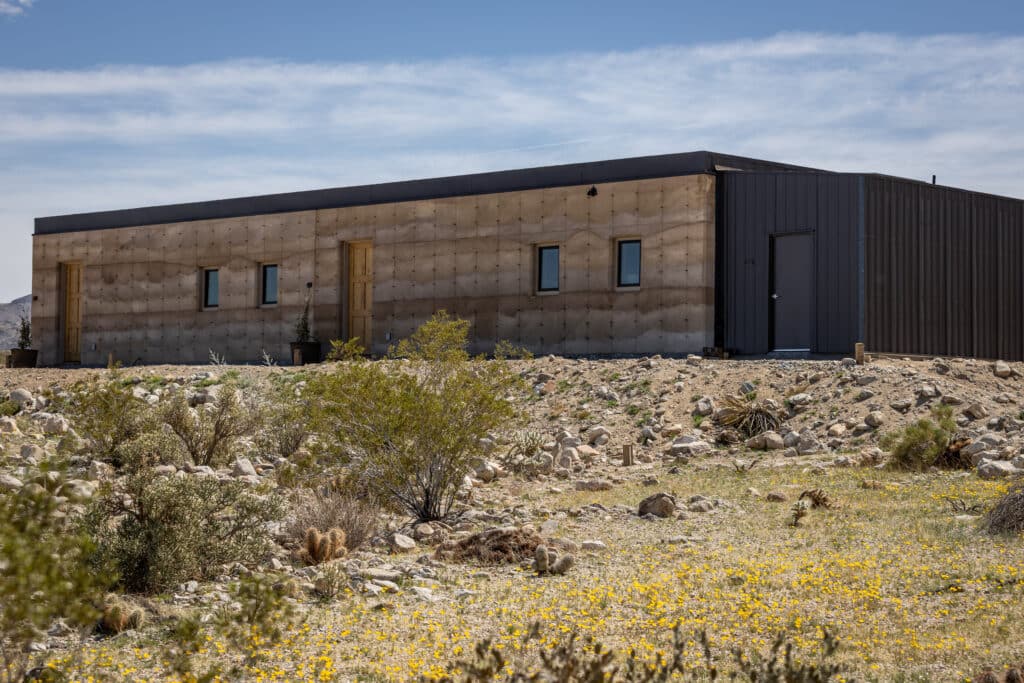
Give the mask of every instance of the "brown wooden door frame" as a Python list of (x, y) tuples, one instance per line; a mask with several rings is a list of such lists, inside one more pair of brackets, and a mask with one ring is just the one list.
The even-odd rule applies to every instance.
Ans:
[(345, 336), (350, 339), (358, 336), (360, 345), (370, 352), (372, 347), (373, 262), (373, 241), (353, 241), (345, 243), (344, 248), (345, 274), (345, 295), (344, 300), (346, 304), (343, 319)]
[(82, 262), (66, 262), (61, 264), (61, 358), (63, 363), (81, 363), (82, 299), (83, 266)]

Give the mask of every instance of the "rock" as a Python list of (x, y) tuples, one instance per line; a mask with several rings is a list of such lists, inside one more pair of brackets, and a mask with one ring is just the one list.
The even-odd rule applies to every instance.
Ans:
[(714, 501), (703, 497), (696, 497), (697, 499), (689, 501), (687, 507), (688, 511), (693, 512), (704, 513), (713, 511), (716, 506)]
[(16, 421), (13, 417), (5, 416), (0, 418), (0, 433), (14, 435), (20, 435), (21, 433)]
[(1004, 361), (1001, 360), (997, 360), (992, 367), (994, 375), (999, 378), (1008, 378), (1012, 376), (1013, 372), (1012, 368)]
[(581, 547), (582, 551), (589, 551), (593, 552), (606, 550), (607, 546), (605, 543), (599, 540), (588, 540), (582, 542)]
[(787, 447), (782, 451), (781, 455), (787, 458), (798, 457), (800, 454), (796, 448), (792, 447)]
[(42, 446), (35, 444), (23, 444), (20, 450), (20, 456), (22, 460), (28, 461), (39, 462), (46, 458), (46, 454)]
[(115, 469), (110, 465), (98, 460), (93, 460), (89, 465), (87, 472), (87, 477), (92, 480), (103, 480), (113, 478), (115, 475)]
[(852, 467), (855, 463), (850, 457), (845, 455), (841, 455), (836, 457), (833, 462), (833, 465), (837, 467)]
[(763, 433), (753, 436), (746, 440), (745, 445), (748, 448), (754, 450), (765, 450), (765, 438)]
[(435, 595), (431, 589), (424, 587), (414, 586), (410, 588), (412, 593), (422, 600), (430, 602), (438, 602), (441, 598)]
[(742, 395), (746, 395), (755, 392), (757, 387), (755, 384), (749, 381), (744, 381), (740, 386), (739, 390)]
[(97, 487), (97, 482), (78, 479), (72, 479), (65, 482), (59, 489), (59, 495), (63, 496), (74, 502), (81, 502), (91, 499), (95, 494)]
[(396, 570), (376, 567), (371, 567), (360, 571), (361, 576), (372, 581), (398, 581), (402, 578), (402, 574)]
[(786, 496), (780, 492), (774, 491), (770, 492), (766, 495), (766, 500), (770, 502), (786, 502)]
[(715, 410), (715, 405), (712, 398), (706, 396), (699, 399), (696, 404), (693, 411), (694, 414), (702, 416), (707, 416), (713, 414)]
[(251, 476), (257, 476), (256, 470), (251, 461), (247, 458), (242, 457), (235, 460), (232, 466), (232, 476), (236, 477)]
[(829, 427), (826, 434), (830, 437), (837, 438), (842, 436), (846, 433), (847, 429), (844, 423), (836, 423)]
[(405, 552), (414, 550), (417, 546), (415, 541), (408, 536), (398, 533), (393, 533), (388, 540), (391, 549), (397, 552)]
[(791, 431), (784, 436), (784, 446), (787, 448), (796, 447), (799, 441), (800, 436), (799, 432)]
[(815, 437), (811, 433), (807, 432), (808, 433), (801, 434), (797, 446), (797, 452), (801, 455), (805, 455), (817, 453), (822, 450), (822, 446)]
[(762, 436), (764, 437), (766, 450), (781, 450), (785, 448), (784, 438), (776, 432), (772, 431), (767, 431)]
[(973, 403), (964, 410), (964, 414), (970, 418), (976, 420), (985, 419), (988, 415), (988, 411), (984, 406), (978, 403)]
[(4, 473), (0, 473), (0, 490), (11, 492), (20, 490), (23, 486), (23, 482), (17, 478), (10, 474)]
[(572, 555), (567, 554), (559, 556), (550, 569), (550, 573), (554, 575), (564, 575), (574, 565), (574, 559)]
[(414, 526), (413, 530), (413, 534), (416, 540), (423, 541), (432, 539), (435, 536), (436, 532), (435, 528), (429, 523), (421, 523)]
[(605, 427), (601, 425), (596, 425), (589, 428), (585, 433), (584, 438), (587, 443), (591, 445), (602, 445), (608, 442), (610, 438), (610, 431)]
[(675, 423), (664, 428), (661, 433), (665, 438), (674, 439), (683, 433), (684, 429), (683, 425), (679, 423)]
[(795, 407), (802, 407), (810, 404), (812, 397), (810, 394), (801, 392), (790, 396), (788, 400), (791, 405)]
[(18, 405), (23, 410), (34, 408), (35, 401), (31, 392), (23, 388), (18, 388), (10, 392), (8, 400)]
[(870, 399), (875, 396), (875, 392), (869, 389), (865, 388), (860, 391), (856, 397), (857, 402), (862, 402)]
[(576, 481), (575, 486), (576, 490), (585, 491), (603, 491), (612, 489), (612, 483), (603, 479), (595, 479), (591, 480), (584, 480)]
[(70, 424), (64, 416), (55, 414), (45, 413), (37, 413), (32, 417), (34, 419), (40, 416), (45, 416), (41, 418), (42, 426), (42, 430), (45, 434), (50, 435), (63, 434), (68, 432), (70, 428)]
[(669, 454), (675, 457), (683, 456), (688, 457), (706, 453), (712, 450), (712, 446), (706, 442), (692, 437), (684, 437), (675, 440), (669, 450)]
[(673, 516), (676, 510), (676, 503), (674, 497), (669, 494), (661, 492), (649, 496), (640, 502), (638, 509), (638, 515), (642, 517), (646, 515), (652, 515), (656, 517), (667, 518)]
[(870, 411), (864, 419), (864, 423), (869, 427), (875, 429), (883, 425), (885, 421), (884, 414), (880, 411)]
[(978, 476), (984, 479), (993, 479), (1009, 477), (1022, 472), (1010, 462), (995, 460), (982, 459), (978, 462), (977, 469)]
[(913, 401), (909, 399), (900, 399), (890, 403), (890, 407), (895, 411), (903, 413), (909, 410), (913, 405)]
[(940, 394), (939, 390), (932, 384), (923, 384), (916, 390), (916, 396), (921, 400), (929, 400), (938, 397)]
[(885, 454), (879, 447), (871, 447), (860, 452), (860, 464), (863, 466), (875, 466), (881, 464), (885, 459)]

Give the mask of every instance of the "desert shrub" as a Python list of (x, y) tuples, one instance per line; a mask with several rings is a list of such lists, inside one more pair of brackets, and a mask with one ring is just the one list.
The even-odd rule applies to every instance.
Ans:
[[(287, 597), (288, 584), (279, 577), (268, 574), (253, 573), (242, 577), (229, 588), (231, 602), (219, 610), (207, 625), (193, 615), (178, 621), (162, 653), (163, 659), (178, 680), (193, 681), (243, 681), (252, 679), (252, 667), (274, 649), (288, 634), (298, 628), (301, 620), (294, 606)], [(229, 656), (212, 659), (202, 656), (213, 640), (223, 643)], [(333, 673), (317, 667), (313, 672), (313, 680), (334, 680), (329, 676), (320, 674)]]
[(133, 592), (159, 591), (191, 579), (206, 579), (219, 571), (221, 565), (237, 562), (252, 563), (262, 558), (270, 545), (265, 525), (282, 517), (283, 507), (279, 498), (259, 494), (244, 484), (234, 481), (221, 481), (212, 477), (158, 477), (145, 467), (126, 476), (118, 487), (108, 489), (92, 503), (83, 520), (83, 527), (94, 530), (97, 546), (92, 556), (94, 562), (112, 562), (118, 572), (120, 587)]
[(195, 465), (219, 466), (228, 462), (240, 438), (254, 435), (258, 422), (258, 412), (255, 407), (243, 400), (237, 387), (229, 383), (221, 386), (214, 401), (191, 408), (185, 396), (180, 393), (171, 399), (162, 411), (162, 418), (180, 440)]
[(17, 402), (9, 400), (0, 401), (0, 416), (13, 416), (20, 412), (21, 407)]
[(490, 529), (455, 540), (448, 541), (439, 546), (435, 554), (440, 559), (461, 562), (474, 562), (487, 565), (514, 564), (534, 557), (537, 548), (543, 541), (536, 531), (526, 528), (498, 528)]
[(71, 625), (84, 627), (92, 623), (99, 614), (92, 605), (102, 597), (104, 573), (91, 571), (84, 560), (93, 550), (88, 536), (69, 529), (63, 515), (57, 514), (57, 503), (50, 493), (25, 491), (18, 494), (0, 494), (0, 682), (22, 681), (33, 662), (25, 647), (32, 641), (39, 639), (54, 619), (63, 618)]
[(724, 427), (735, 429), (746, 437), (753, 437), (768, 431), (773, 431), (779, 428), (781, 421), (776, 412), (764, 401), (756, 401), (756, 396), (744, 398), (729, 395), (723, 399), (723, 407), (715, 415), (715, 420)]
[(345, 547), (349, 550), (356, 550), (371, 539), (378, 531), (381, 519), (381, 512), (379, 508), (365, 499), (346, 492), (332, 490), (314, 492), (304, 491), (298, 494), (295, 506), (295, 514), (288, 526), (289, 535), (298, 543), (304, 542), (309, 528), (323, 530), (335, 528), (342, 530), (345, 537)]
[[(592, 635), (581, 638), (574, 630), (553, 639), (543, 637), (542, 624), (534, 623), (521, 638), (522, 644), (514, 649), (518, 652), (524, 650), (534, 641), (542, 643), (537, 654), (537, 662), (532, 666), (508, 659), (505, 652), (488, 639), (477, 642), (471, 656), (449, 664), (445, 670), (460, 672), (454, 676), (419, 678), (423, 683), (427, 680), (468, 683), (503, 681), (518, 683), (549, 681), (592, 683), (645, 683), (670, 680), (698, 682), (714, 681), (726, 675), (713, 653), (707, 633), (686, 634), (677, 626), (673, 631), (672, 645), (667, 656), (661, 656), (653, 662), (645, 661), (635, 648), (623, 656), (601, 645)], [(838, 648), (838, 640), (826, 631), (822, 640), (820, 656), (813, 662), (797, 662), (792, 642), (783, 634), (778, 635), (767, 653), (748, 654), (739, 647), (732, 649), (728, 680), (756, 683), (824, 683), (842, 680), (843, 666), (830, 662)]]
[(260, 412), (262, 416), (256, 438), (256, 443), (264, 453), (271, 453), (288, 459), (301, 448), (309, 434), (307, 419), (308, 410), (305, 400), (295, 395), (294, 389), (286, 388), (273, 395)]
[(121, 463), (119, 448), (142, 435), (156, 429), (158, 425), (158, 417), (154, 408), (133, 395), (131, 384), (123, 381), (117, 372), (112, 372), (105, 381), (98, 378), (77, 384), (71, 388), (66, 398), (61, 401), (59, 407), (70, 419), (76, 431), (84, 439), (86, 448), (93, 457), (104, 460), (119, 467)]
[(120, 443), (115, 450), (115, 459), (120, 465), (123, 471), (132, 471), (158, 464), (166, 464), (181, 465), (187, 459), (188, 455), (181, 442), (169, 428), (164, 426), (145, 432), (127, 441)]
[(922, 471), (931, 467), (946, 450), (956, 426), (952, 418), (952, 409), (948, 406), (943, 405), (933, 408), (932, 414), (935, 419), (922, 418), (908, 425), (901, 432), (892, 432), (884, 435), (880, 442), (882, 447), (891, 451), (892, 457), (889, 464), (894, 468), (907, 470)]
[(99, 631), (106, 634), (115, 635), (130, 629), (141, 629), (145, 622), (145, 612), (141, 607), (132, 604), (117, 595), (109, 595), (105, 600), (97, 626)]
[(992, 508), (985, 514), (984, 527), (991, 534), (1019, 534), (1024, 532), (1024, 485), (1018, 484), (999, 499)]
[(395, 501), (420, 521), (436, 520), (447, 516), (473, 459), (480, 454), (480, 440), (495, 428), (512, 425), (520, 413), (508, 396), (521, 382), (505, 361), (470, 357), (466, 350), (468, 323), (441, 312), (392, 350), (406, 362), (390, 364), (365, 362), (338, 364), (333, 371), (316, 376), (305, 389), (311, 400), (310, 425), (316, 436), (314, 449), (335, 462), (350, 464), (356, 478)]
[(340, 340), (333, 340), (330, 342), (331, 348), (326, 357), (326, 361), (350, 361), (359, 359), (365, 354), (365, 348), (359, 344), (359, 338), (353, 338), (346, 341)]

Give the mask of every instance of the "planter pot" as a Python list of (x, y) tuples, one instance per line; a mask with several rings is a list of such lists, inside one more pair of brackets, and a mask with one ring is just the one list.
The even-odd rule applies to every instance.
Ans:
[(317, 363), (321, 361), (321, 346), (319, 342), (294, 342), (290, 343), (293, 365), (302, 365), (312, 363)]
[(38, 356), (38, 350), (32, 349), (10, 349), (9, 366), (13, 368), (32, 368), (36, 367)]

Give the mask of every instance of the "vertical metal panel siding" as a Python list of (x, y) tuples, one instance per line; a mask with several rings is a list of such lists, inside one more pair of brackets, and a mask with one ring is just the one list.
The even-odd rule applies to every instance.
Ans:
[(860, 203), (859, 176), (846, 174), (724, 172), (719, 175), (718, 242), (722, 250), (718, 280), (720, 308), (717, 312), (723, 336), (720, 344), (739, 353), (760, 354), (771, 350), (770, 248), (772, 235), (791, 232), (813, 231), (815, 240), (814, 353), (846, 353), (852, 351), (859, 327), (858, 226)]
[(1024, 205), (1023, 201), (885, 177), (866, 177), (866, 340), (870, 350), (898, 353), (981, 357), (1024, 361)]

